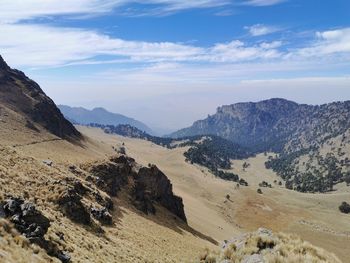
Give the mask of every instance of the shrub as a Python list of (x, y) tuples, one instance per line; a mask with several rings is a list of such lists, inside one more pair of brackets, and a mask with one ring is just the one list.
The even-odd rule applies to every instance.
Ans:
[(350, 204), (349, 204), (346, 202), (342, 202), (342, 203), (339, 207), (340, 212), (347, 214), (349, 214), (350, 212)]

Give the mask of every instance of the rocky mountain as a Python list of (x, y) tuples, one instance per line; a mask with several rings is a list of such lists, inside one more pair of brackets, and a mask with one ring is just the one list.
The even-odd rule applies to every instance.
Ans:
[(65, 117), (75, 123), (85, 125), (91, 124), (112, 125), (128, 124), (148, 133), (152, 133), (152, 130), (148, 126), (143, 123), (139, 121), (125, 116), (120, 114), (110, 112), (103, 108), (94, 108), (93, 110), (89, 110), (81, 107), (72, 107), (64, 105), (60, 105), (58, 106)]
[(216, 113), (203, 120), (196, 121), (191, 127), (183, 129), (170, 135), (176, 138), (204, 134), (212, 134), (217, 135), (250, 148), (255, 152), (271, 151), (280, 152), (284, 150), (289, 151), (294, 151), (297, 149), (301, 149), (321, 143), (329, 138), (335, 137), (343, 133), (350, 128), (350, 101), (342, 102), (336, 102), (317, 106), (301, 104), (282, 99), (271, 99), (255, 103), (251, 102), (245, 103), (239, 103), (231, 105), (219, 107)]
[(61, 138), (68, 139), (75, 139), (80, 138), (80, 134), (69, 121), (66, 120), (54, 103), (43, 91), (37, 83), (30, 79), (22, 72), (18, 70), (10, 68), (0, 55), (0, 113), (10, 111), (19, 115), (25, 119), (25, 125), (29, 128), (38, 132), (40, 127), (42, 127), (51, 133)]
[(305, 192), (321, 192), (332, 191), (334, 185), (345, 181), (350, 183), (350, 162), (348, 157), (350, 146), (350, 101), (336, 102), (317, 106), (300, 104), (282, 99), (271, 99), (255, 103), (241, 103), (219, 107), (216, 113), (206, 119), (195, 122), (191, 127), (178, 131), (170, 136), (178, 137), (202, 134), (212, 134), (223, 137), (249, 149), (251, 153), (270, 152), (279, 153), (275, 157), (271, 157), (265, 167), (272, 169), (285, 180), (287, 188)]

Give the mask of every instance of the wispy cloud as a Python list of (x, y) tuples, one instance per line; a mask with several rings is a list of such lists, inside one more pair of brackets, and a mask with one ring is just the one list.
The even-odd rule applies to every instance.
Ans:
[(229, 63), (283, 61), (291, 59), (300, 61), (311, 57), (322, 59), (328, 59), (335, 63), (342, 61), (350, 56), (350, 28), (346, 28), (315, 33), (314, 39), (301, 47), (287, 50), (281, 41), (262, 42), (258, 40), (254, 43), (235, 40), (225, 43), (218, 43), (208, 47), (204, 47), (193, 44), (188, 44), (169, 42), (156, 42), (130, 41), (111, 37), (105, 34), (85, 29), (67, 28), (60, 28), (49, 26), (25, 24), (3, 24), (0, 28), (0, 35), (7, 37), (0, 38), (0, 51), (13, 66), (37, 67), (60, 66), (78, 64), (116, 63), (120, 62), (129, 63), (149, 63), (164, 62), (197, 63), (225, 64)]
[(279, 4), (283, 2), (285, 2), (288, 0), (246, 0), (244, 3), (244, 4), (254, 6), (269, 6)]
[(178, 43), (166, 42), (153, 42), (131, 41), (115, 38), (94, 31), (70, 28), (60, 28), (38, 25), (10, 24), (5, 24), (0, 27), (0, 35), (6, 36), (6, 38), (0, 38), (0, 48), (3, 55), (13, 64), (19, 66), (29, 66), (36, 67), (64, 65), (70, 63), (79, 63), (84, 64), (84, 61), (90, 59), (96, 60), (96, 57), (103, 55), (108, 55), (110, 59), (117, 60), (126, 61), (134, 63), (147, 63), (171, 61), (182, 62), (215, 62), (219, 63), (230, 62), (249, 61), (259, 59), (271, 59), (280, 56), (279, 52), (275, 49), (276, 44), (272, 43), (249, 45), (237, 40), (227, 43), (220, 43), (208, 48)]
[(281, 30), (280, 28), (272, 26), (269, 26), (261, 24), (257, 24), (250, 26), (246, 26), (245, 29), (249, 31), (250, 35), (255, 36), (260, 36), (269, 34), (277, 32)]
[(335, 54), (339, 54), (350, 53), (350, 28), (345, 28), (341, 29), (333, 30), (321, 32), (316, 32), (317, 40), (308, 47), (302, 48), (296, 51), (293, 55), (299, 55), (305, 57), (317, 56), (321, 56)]
[(100, 15), (112, 11), (117, 8), (121, 8), (126, 6), (129, 4), (136, 4), (145, 5), (149, 7), (146, 11), (138, 10), (132, 11), (133, 15), (138, 15), (135, 13), (139, 11), (139, 15), (152, 14), (168, 14), (183, 10), (190, 9), (206, 8), (219, 7), (232, 4), (232, 0), (142, 0), (73, 0), (24, 0), (0, 0), (0, 22), (5, 23), (11, 23), (23, 20), (59, 15)]

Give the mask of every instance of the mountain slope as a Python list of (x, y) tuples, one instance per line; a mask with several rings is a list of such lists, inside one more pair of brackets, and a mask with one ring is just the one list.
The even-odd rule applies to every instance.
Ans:
[(64, 105), (58, 105), (65, 117), (73, 122), (84, 125), (93, 124), (91, 123), (106, 125), (111, 125), (128, 124), (148, 133), (152, 133), (151, 129), (141, 122), (136, 120), (117, 113), (112, 113), (108, 111), (103, 108), (95, 108), (92, 110), (88, 110), (84, 108), (80, 107), (72, 107)]
[(40, 126), (60, 138), (67, 139), (79, 138), (80, 134), (69, 121), (66, 120), (54, 103), (42, 90), (39, 85), (27, 77), (23, 72), (10, 68), (0, 55), (0, 114), (8, 115), (11, 112), (21, 117), (27, 127), (31, 128), (33, 130), (39, 131)]
[(257, 152), (272, 150), (276, 152), (287, 151), (291, 151), (317, 145), (330, 138), (335, 137), (343, 133), (350, 128), (350, 101), (342, 102), (337, 102), (316, 106), (301, 104), (282, 99), (272, 99), (254, 103), (239, 103), (231, 105), (219, 107), (216, 113), (203, 120), (196, 121), (191, 127), (183, 129), (172, 134), (171, 137), (177, 137), (190, 136), (204, 134), (214, 134), (253, 149)]
[[(0, 262), (140, 262), (172, 262), (191, 261), (204, 245), (213, 247), (214, 241), (198, 232), (187, 225), (182, 198), (174, 194), (172, 184), (166, 175), (154, 165), (142, 166), (132, 159), (124, 155), (117, 155), (112, 146), (100, 142), (81, 134), (65, 119), (52, 100), (47, 97), (35, 82), (28, 79), (23, 73), (11, 69), (1, 59), (0, 78), (0, 227)], [(69, 140), (83, 137), (85, 140)]]
[(173, 137), (185, 136), (197, 134), (214, 134), (225, 138), (249, 148), (255, 153), (271, 151), (279, 154), (266, 163), (266, 167), (272, 169), (285, 180), (287, 188), (305, 192), (321, 192), (332, 191), (334, 185), (345, 181), (350, 183), (350, 164), (348, 156), (350, 149), (350, 141), (349, 137), (350, 127), (350, 101), (332, 103), (316, 106), (300, 104), (281, 99), (272, 99), (255, 103), (240, 103), (218, 108), (217, 113), (204, 120), (197, 121), (190, 127), (172, 134)]

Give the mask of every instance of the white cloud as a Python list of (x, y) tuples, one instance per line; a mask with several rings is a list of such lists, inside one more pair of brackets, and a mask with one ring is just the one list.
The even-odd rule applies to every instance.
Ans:
[(126, 41), (121, 39), (111, 38), (105, 35), (92, 31), (67, 28), (59, 28), (35, 25), (2, 25), (0, 28), (0, 35), (6, 36), (6, 38), (0, 38), (0, 49), (2, 53), (9, 61), (15, 65), (26, 66), (55, 66), (84, 60), (93, 58), (99, 55), (109, 55), (130, 61), (139, 61), (143, 62), (157, 60), (183, 60), (189, 57), (200, 54), (202, 49), (194, 47), (173, 43), (166, 42), (152, 43), (146, 42)]
[(268, 46), (266, 42), (264, 47), (255, 45), (249, 46), (245, 45), (242, 41), (237, 40), (232, 41), (232, 42), (225, 44), (220, 43), (211, 48), (207, 56), (209, 61), (220, 62), (230, 62), (249, 61), (259, 59), (272, 59), (280, 57), (281, 55), (278, 50), (274, 49), (274, 45)]
[(244, 4), (255, 6), (269, 6), (279, 4), (288, 0), (249, 0), (244, 2), (246, 3)]
[(276, 43), (266, 43), (258, 45), (247, 45), (240, 41), (236, 40), (229, 43), (220, 43), (208, 48), (169, 42), (153, 42), (129, 41), (111, 37), (97, 32), (86, 30), (70, 28), (60, 28), (38, 25), (12, 24), (5, 24), (0, 27), (0, 35), (7, 37), (5, 38), (0, 38), (0, 49), (5, 58), (11, 65), (18, 66), (43, 67), (46, 66), (58, 66), (68, 64), (78, 64), (109, 63), (112, 61), (98, 60), (98, 55), (108, 55), (113, 62), (130, 62), (134, 63), (171, 62), (231, 62), (248, 61), (260, 59), (271, 59), (279, 57), (281, 54), (275, 49)]
[(350, 50), (350, 28), (345, 28), (341, 29), (329, 31), (319, 32), (315, 33), (317, 38), (310, 46), (295, 50), (289, 54), (289, 57), (297, 56), (306, 57), (318, 57), (341, 54), (348, 54), (349, 56)]
[(256, 24), (252, 26), (248, 26), (244, 28), (249, 31), (249, 33), (253, 36), (260, 36), (269, 34), (274, 33), (278, 31), (280, 31), (280, 29), (276, 27), (268, 26), (260, 24)]
[[(85, 14), (96, 15), (110, 12), (116, 8), (120, 8), (132, 3), (137, 3), (145, 5), (150, 5), (150, 10), (146, 13), (156, 13), (160, 14), (165, 13), (170, 13), (182, 10), (196, 8), (206, 8), (223, 6), (231, 3), (231, 0), (142, 0), (64, 0), (0, 0), (0, 22), (5, 23), (12, 23), (23, 20), (59, 15), (72, 15)], [(155, 5), (159, 5), (156, 8)]]

